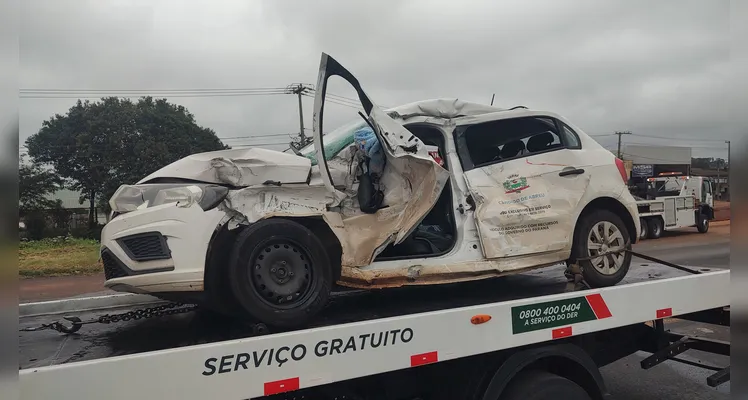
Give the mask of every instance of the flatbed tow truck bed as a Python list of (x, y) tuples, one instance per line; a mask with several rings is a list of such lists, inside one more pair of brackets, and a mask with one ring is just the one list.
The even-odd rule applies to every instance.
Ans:
[[(471, 368), (479, 368), (486, 376), (471, 385), (480, 393), (471, 398), (491, 398), (491, 388), (512, 381), (500, 373), (516, 355), (561, 349), (576, 354), (569, 346), (581, 348), (598, 367), (643, 349), (661, 355), (645, 360), (650, 367), (690, 348), (724, 353), (726, 347), (666, 333), (662, 328), (662, 319), (678, 316), (706, 322), (724, 320), (723, 310), (729, 307), (729, 271), (703, 268), (695, 275), (654, 263), (634, 264), (624, 281), (611, 288), (568, 291), (562, 265), (523, 274), (452, 285), (414, 287), (362, 292), (339, 292), (312, 326), (299, 330), (259, 335), (250, 327), (198, 311), (142, 320), (84, 325), (77, 333), (66, 335), (53, 330), (19, 331), (19, 364), (22, 399), (47, 399), (61, 396), (79, 399), (189, 399), (300, 398), (325, 399), (321, 392), (330, 393), (329, 398), (370, 398), (340, 395), (368, 385), (375, 388), (406, 375), (415, 396), (398, 398), (437, 398), (420, 395), (441, 381), (464, 374), (475, 375)], [(105, 314), (116, 314), (149, 306), (140, 305), (57, 314), (25, 316), (22, 307), (19, 325), (22, 330), (59, 320), (63, 315), (76, 315), (84, 321)], [(469, 398), (439, 390), (445, 398)], [(603, 382), (599, 382), (601, 394), (605, 392)], [(590, 398), (597, 398), (592, 388)]]

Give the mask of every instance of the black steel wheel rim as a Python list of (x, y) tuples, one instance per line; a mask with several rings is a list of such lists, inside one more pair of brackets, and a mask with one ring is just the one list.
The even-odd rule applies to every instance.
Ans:
[(314, 282), (316, 278), (313, 272), (311, 259), (305, 247), (292, 239), (284, 238), (270, 238), (260, 243), (253, 253), (248, 266), (250, 287), (262, 301), (273, 308), (282, 309), (292, 309), (304, 303), (313, 293)]

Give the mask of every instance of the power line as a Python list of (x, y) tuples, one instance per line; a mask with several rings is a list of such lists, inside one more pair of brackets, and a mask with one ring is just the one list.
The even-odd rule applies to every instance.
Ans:
[[(724, 147), (710, 146), (692, 145), (689, 145), (685, 146), (674, 146), (677, 147), (686, 147), (702, 149), (726, 150), (726, 148)], [(636, 142), (626, 141), (625, 144), (645, 145), (646, 146), (656, 145), (658, 144), (652, 143)]]
[(259, 138), (268, 138), (279, 137), (283, 136), (288, 137), (292, 136), (295, 133), (279, 133), (275, 134), (270, 134), (256, 135), (244, 136), (222, 137), (218, 137), (219, 139), (224, 140), (250, 139)]
[(145, 97), (149, 96), (154, 97), (187, 98), (220, 97), (237, 97), (256, 96), (279, 95), (288, 94), (282, 91), (272, 92), (242, 92), (220, 93), (195, 93), (191, 94), (179, 93), (163, 93), (159, 92), (139, 93), (123, 93), (91, 94), (80, 94), (76, 95), (60, 94), (26, 95), (22, 94), (18, 97), (24, 98), (39, 99), (96, 99), (104, 97), (121, 97), (126, 98)]
[[(268, 87), (264, 88), (207, 88), (185, 89), (35, 89), (21, 89), (19, 92), (23, 98), (45, 98), (49, 97), (58, 98), (94, 98), (108, 95), (127, 94), (123, 97), (135, 97), (139, 95), (151, 95), (162, 94), (175, 97), (200, 97), (223, 96), (243, 96), (258, 95), (281, 94), (296, 94), (288, 87)], [(358, 104), (359, 100), (331, 93), (326, 93), (326, 97), (335, 99), (340, 102), (346, 102)], [(305, 92), (315, 92), (313, 85), (304, 85), (309, 89)]]
[(235, 144), (229, 145), (233, 148), (253, 147), (262, 146), (288, 146), (288, 142), (284, 142), (286, 143), (261, 143), (243, 144), (239, 144), (233, 145)]
[(133, 92), (191, 92), (208, 92), (255, 91), (285, 90), (285, 87), (271, 87), (261, 88), (255, 87), (257, 88), (204, 88), (182, 89), (33, 89), (20, 89), (19, 92), (24, 93), (55, 92), (53, 93), (97, 93), (101, 92), (108, 93), (116, 92), (120, 93)]
[(668, 140), (672, 140), (695, 141), (709, 141), (724, 142), (724, 139), (704, 139), (694, 138), (674, 137), (670, 137), (653, 135), (639, 134), (634, 133), (633, 135), (643, 137), (654, 138)]
[[(339, 101), (332, 98), (328, 98), (324, 101), (326, 102), (330, 102), (331, 103), (356, 109), (361, 109), (361, 106), (354, 105), (350, 103), (346, 102)], [(305, 96), (314, 98), (316, 96), (312, 95), (306, 93), (301, 95)]]

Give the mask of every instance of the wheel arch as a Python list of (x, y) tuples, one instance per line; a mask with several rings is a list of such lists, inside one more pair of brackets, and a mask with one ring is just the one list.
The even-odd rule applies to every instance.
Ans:
[(513, 379), (521, 372), (531, 370), (541, 370), (561, 376), (578, 384), (595, 400), (602, 400), (607, 391), (604, 381), (595, 363), (585, 351), (573, 344), (566, 343), (562, 344), (525, 349), (511, 355), (501, 364), (489, 382), (483, 395), (482, 400), (494, 400), (498, 398)]
[[(706, 214), (709, 219), (712, 220), (714, 219), (714, 209), (710, 206), (707, 204), (703, 204), (699, 206), (698, 212), (700, 214)], [(697, 218), (698, 216), (698, 214), (697, 213)]]
[(283, 217), (283, 218), (300, 224), (317, 234), (320, 240), (324, 246), (331, 264), (334, 282), (339, 281), (341, 274), (342, 246), (339, 239), (321, 216), (307, 216), (303, 217)]
[(599, 197), (591, 201), (583, 208), (578, 217), (574, 228), (574, 232), (571, 238), (573, 244), (579, 232), (578, 231), (579, 222), (582, 218), (584, 216), (596, 210), (607, 210), (612, 212), (621, 218), (628, 232), (629, 238), (632, 244), (638, 242), (639, 232), (636, 227), (633, 217), (627, 208), (619, 201), (611, 197)]
[[(233, 230), (228, 228), (229, 223), (225, 223), (216, 229), (211, 238), (206, 259), (204, 275), (204, 283), (206, 291), (222, 290), (225, 277), (222, 273), (226, 268), (235, 240), (241, 231), (250, 225), (241, 225)], [(271, 217), (266, 219), (284, 219), (298, 223), (315, 232), (324, 246), (330, 260), (334, 281), (339, 280), (341, 273), (341, 267), (342, 247), (338, 238), (321, 216), (285, 217)]]

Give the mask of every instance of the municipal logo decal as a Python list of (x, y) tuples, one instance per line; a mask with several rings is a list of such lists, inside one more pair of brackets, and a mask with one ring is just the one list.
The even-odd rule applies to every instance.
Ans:
[(504, 181), (503, 186), (505, 190), (505, 193), (518, 193), (530, 187), (527, 183), (527, 179), (516, 174), (512, 174), (514, 175), (510, 175), (506, 181)]

